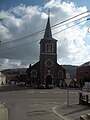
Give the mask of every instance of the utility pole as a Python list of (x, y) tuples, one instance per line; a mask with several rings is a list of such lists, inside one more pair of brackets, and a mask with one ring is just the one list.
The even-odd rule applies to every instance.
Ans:
[(89, 25), (87, 32), (90, 33), (90, 27)]
[(66, 77), (65, 81), (67, 85), (67, 107), (69, 107), (69, 86), (72, 81), (72, 79), (70, 79), (70, 74), (68, 73), (66, 73)]
[[(4, 19), (0, 18), (0, 22), (1, 21)], [(0, 42), (1, 44), (1, 39)]]

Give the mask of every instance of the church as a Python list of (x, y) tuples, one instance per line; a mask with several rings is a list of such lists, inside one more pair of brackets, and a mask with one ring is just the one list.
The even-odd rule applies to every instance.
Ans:
[(59, 86), (60, 84), (63, 85), (64, 80), (66, 76), (66, 70), (61, 66), (57, 63), (57, 40), (52, 37), (52, 33), (50, 23), (50, 18), (48, 15), (48, 18), (45, 31), (43, 39), (41, 39), (40, 44), (40, 57), (38, 62), (33, 65), (30, 64), (30, 65), (26, 72), (27, 78), (27, 79), (31, 85), (32, 84), (39, 86), (40, 84), (44, 84), (46, 88), (49, 84), (51, 84), (55, 86)]

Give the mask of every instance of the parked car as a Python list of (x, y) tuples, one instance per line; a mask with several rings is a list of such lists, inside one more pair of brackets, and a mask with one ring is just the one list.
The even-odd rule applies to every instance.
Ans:
[(40, 84), (39, 87), (40, 89), (44, 89), (45, 88), (45, 84)]
[(25, 86), (25, 82), (17, 82), (16, 85), (21, 86)]
[(47, 88), (49, 89), (53, 89), (54, 87), (54, 85), (52, 84), (48, 84)]

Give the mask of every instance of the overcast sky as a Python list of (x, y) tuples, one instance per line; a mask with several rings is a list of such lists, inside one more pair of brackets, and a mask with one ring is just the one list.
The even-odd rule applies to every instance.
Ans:
[[(39, 31), (43, 29), (45, 29), (46, 24), (48, 15), (48, 8), (50, 8), (50, 18), (51, 26), (52, 26), (78, 14), (85, 12), (89, 9), (90, 1), (88, 0), (79, 0), (77, 3), (77, 0), (69, 0), (71, 1), (65, 0), (14, 0), (10, 0), (6, 1), (4, 0), (0, 0), (0, 18), (4, 18), (3, 19), (0, 23), (0, 41), (1, 39), (0, 48), (0, 69), (13, 68), (24, 67), (28, 67), (29, 64), (33, 64), (39, 61), (39, 43), (44, 33), (42, 33), (38, 35), (31, 36), (31, 33), (32, 34)], [(80, 65), (86, 62), (90, 61), (90, 34), (88, 31), (88, 29), (90, 25), (90, 21), (88, 20), (89, 21), (85, 20), (90, 17), (89, 16), (82, 19), (75, 21), (72, 18), (73, 22), (66, 24), (62, 24), (62, 26), (59, 25), (52, 29), (53, 37), (54, 38), (58, 40), (58, 49), (57, 53), (58, 61), (59, 64), (63, 64)], [(77, 19), (81, 18), (90, 14), (90, 13), (86, 13), (76, 18)], [(76, 25), (75, 26), (68, 29), (65, 28), (72, 26), (74, 25)], [(76, 23), (81, 22), (80, 25)], [(62, 32), (58, 32), (62, 30), (65, 30)], [(59, 34), (54, 34), (57, 33)], [(29, 37), (24, 37), (27, 36)]]

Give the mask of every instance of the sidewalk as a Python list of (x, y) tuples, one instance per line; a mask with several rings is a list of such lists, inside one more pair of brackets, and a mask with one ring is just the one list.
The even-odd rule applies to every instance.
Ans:
[(71, 104), (68, 108), (67, 105), (64, 105), (55, 107), (52, 109), (53, 113), (59, 117), (64, 120), (80, 120), (80, 116), (82, 115), (86, 115), (88, 112), (90, 115), (90, 107), (85, 106), (76, 104), (72, 105)]
[(0, 102), (0, 120), (8, 120), (8, 110), (3, 103)]

